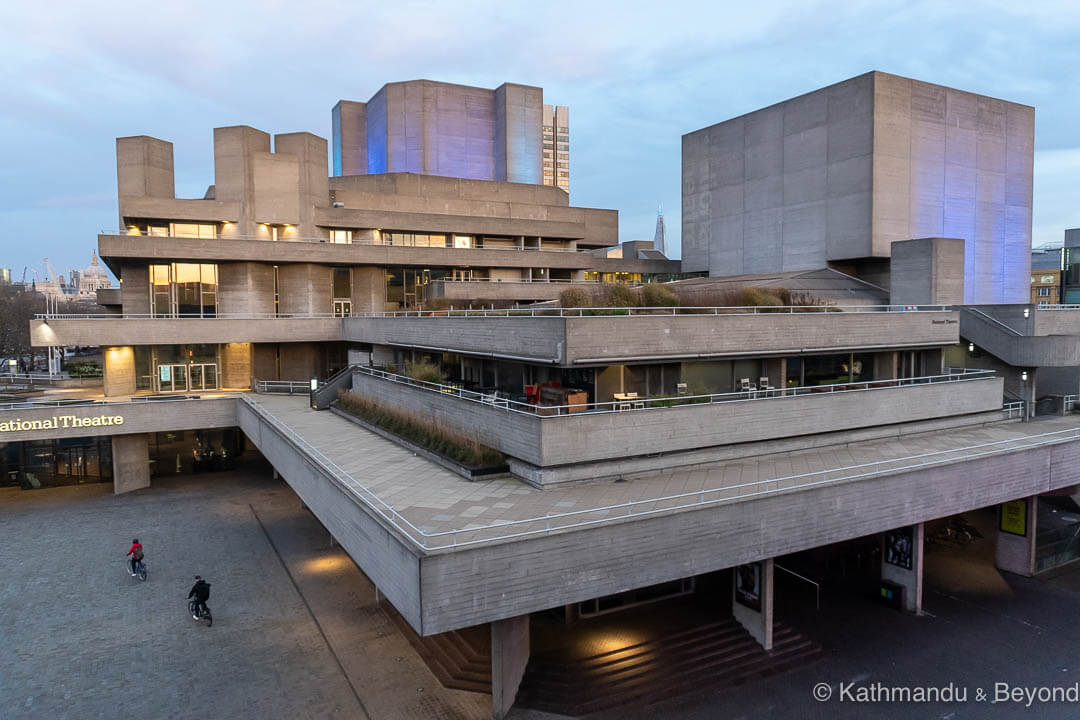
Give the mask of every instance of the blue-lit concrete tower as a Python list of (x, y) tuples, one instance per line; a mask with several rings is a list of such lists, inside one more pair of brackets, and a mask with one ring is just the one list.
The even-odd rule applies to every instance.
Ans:
[(386, 84), (366, 103), (342, 100), (332, 110), (334, 176), (405, 172), (474, 179), (543, 184), (542, 155), (543, 92), (542, 88), (506, 83), (493, 90), (422, 80)]
[(892, 242), (915, 238), (960, 238), (964, 240), (964, 298), (966, 303), (1023, 303), (1029, 301), (1034, 111), (1032, 107), (879, 72), (871, 72), (683, 136), (683, 193), (682, 238), (684, 271), (707, 271), (714, 276), (814, 269), (830, 266), (887, 286)]

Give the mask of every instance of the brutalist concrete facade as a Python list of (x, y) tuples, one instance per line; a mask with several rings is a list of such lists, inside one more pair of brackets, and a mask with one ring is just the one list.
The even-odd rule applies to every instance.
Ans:
[(926, 237), (953, 237), (965, 240), (965, 303), (1025, 302), (1029, 294), (1034, 108), (881, 72), (871, 72), (683, 136), (683, 269), (717, 276), (810, 269), (834, 265), (869, 274), (891, 256), (891, 242)]
[(425, 80), (386, 83), (367, 103), (343, 100), (332, 108), (333, 144), (333, 174), (339, 176), (407, 172), (473, 179), (542, 184), (542, 151), (543, 89), (506, 82), (494, 90)]

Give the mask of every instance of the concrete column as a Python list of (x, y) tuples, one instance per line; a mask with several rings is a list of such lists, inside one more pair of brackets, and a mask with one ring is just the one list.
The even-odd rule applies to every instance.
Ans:
[(492, 648), (491, 653), (492, 681), (492, 716), (497, 720), (505, 717), (514, 703), (530, 654), (529, 615), (522, 615), (490, 623)]
[(136, 392), (136, 373), (133, 346), (115, 346), (103, 348), (103, 387), (105, 396), (116, 396), (131, 395)]
[(874, 354), (873, 380), (887, 380), (896, 379), (898, 375), (898, 353), (895, 351), (888, 351), (884, 352), (879, 352)]
[(149, 438), (148, 434), (135, 434), (131, 435), (117, 435), (112, 437), (112, 457), (114, 484), (114, 494), (120, 494), (150, 486), (150, 481), (148, 443)]
[(898, 584), (904, 587), (903, 610), (917, 615), (921, 614), (923, 587), (924, 523), (920, 523), (882, 534), (882, 559), (881, 572), (882, 580), (887, 580)]
[(998, 569), (1028, 577), (1033, 576), (1035, 572), (1036, 551), (1037, 495), (1002, 504), (998, 510), (998, 530), (996, 534), (995, 563)]
[(773, 617), (774, 613), (773, 592), (774, 562), (772, 558), (755, 563), (752, 563), (734, 568), (732, 608), (734, 619), (742, 625), (765, 650), (771, 650), (773, 645)]

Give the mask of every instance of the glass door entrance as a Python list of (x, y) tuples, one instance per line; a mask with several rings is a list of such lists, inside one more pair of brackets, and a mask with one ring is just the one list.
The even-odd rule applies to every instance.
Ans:
[(164, 364), (158, 366), (158, 389), (162, 392), (168, 392), (185, 391), (188, 389), (187, 382), (187, 364)]
[(216, 363), (191, 363), (189, 364), (162, 364), (158, 366), (157, 379), (157, 391), (162, 392), (185, 392), (195, 390), (205, 390), (218, 389), (218, 367)]
[(212, 363), (190, 364), (188, 374), (190, 390), (204, 390), (217, 388), (217, 365)]

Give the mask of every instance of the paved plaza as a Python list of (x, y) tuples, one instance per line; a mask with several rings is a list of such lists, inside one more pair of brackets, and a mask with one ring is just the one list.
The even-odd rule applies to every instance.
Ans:
[[(376, 602), (374, 589), (282, 482), (271, 480), (269, 468), (261, 465), (244, 471), (159, 479), (148, 489), (117, 497), (109, 484), (31, 491), (0, 489), (0, 565), (6, 572), (0, 595), (0, 629), (5, 655), (0, 674), (0, 720), (83, 718), (489, 718), (490, 697), (442, 688)], [(195, 574), (202, 574), (212, 583), (213, 628), (196, 624), (186, 612), (186, 596)], [(122, 558), (134, 536), (146, 545), (149, 580), (144, 584), (128, 576)]]

